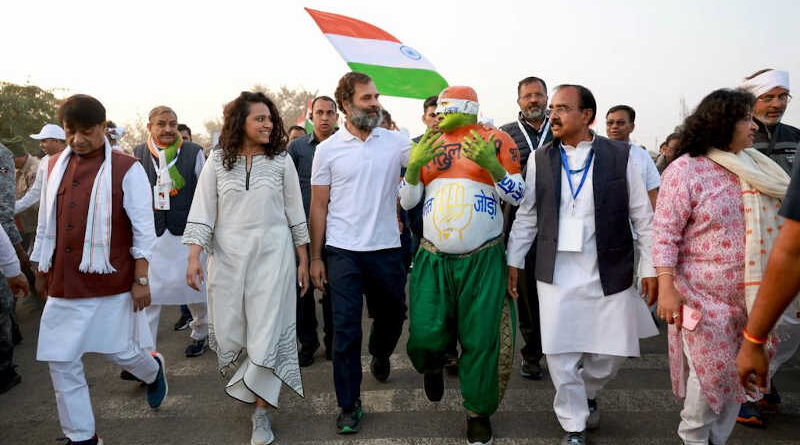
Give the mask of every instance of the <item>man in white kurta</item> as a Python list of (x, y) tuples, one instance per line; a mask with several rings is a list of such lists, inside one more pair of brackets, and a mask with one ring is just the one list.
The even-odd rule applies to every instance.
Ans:
[(148, 176), (153, 195), (155, 231), (157, 236), (152, 255), (150, 271), (150, 283), (152, 295), (152, 303), (146, 310), (155, 349), (162, 305), (188, 305), (192, 317), (190, 337), (192, 341), (185, 350), (186, 357), (201, 356), (208, 348), (208, 323), (205, 287), (198, 292), (185, 285), (185, 276), (189, 247), (181, 242), (195, 190), (205, 159), (202, 147), (189, 141), (184, 141), (178, 131), (177, 115), (170, 107), (158, 106), (151, 110), (147, 127), (149, 131), (148, 140), (134, 148), (134, 154), (141, 162)]
[[(554, 141), (528, 160), (525, 193), (510, 234), (508, 247), (509, 291), (516, 295), (516, 279), (534, 239), (539, 232), (538, 254), (545, 250), (540, 214), (537, 214), (537, 196), (558, 196), (557, 238), (551, 248), (555, 253), (550, 282), (543, 281), (541, 273), (546, 264), (537, 257), (537, 285), (541, 317), (542, 346), (556, 391), (554, 409), (562, 427), (567, 433), (564, 444), (585, 444), (585, 428), (596, 426), (599, 419), (595, 398), (599, 390), (615, 375), (625, 358), (639, 355), (639, 338), (656, 335), (657, 331), (644, 303), (632, 286), (632, 247), (629, 243), (627, 288), (616, 286), (620, 291), (609, 294), (606, 281), (601, 275), (607, 265), (599, 263), (595, 208), (609, 202), (622, 202), (637, 235), (635, 246), (641, 256), (639, 271), (641, 277), (655, 277), (650, 250), (652, 213), (645, 188), (631, 158), (620, 169), (623, 177), (607, 184), (614, 195), (596, 196), (595, 182), (598, 162), (610, 170), (609, 159), (627, 155), (622, 144), (615, 145), (590, 131), (589, 124), (593, 121), (596, 107), (590, 92), (583, 87), (561, 86), (553, 97), (550, 107)], [(554, 150), (560, 151), (568, 166), (558, 165), (557, 171), (549, 166), (538, 174), (560, 174), (560, 190), (538, 190), (537, 165)], [(618, 227), (602, 228), (607, 232), (624, 233), (629, 227), (626, 218), (617, 218)], [(634, 243), (629, 231), (626, 242)], [(609, 174), (603, 171), (600, 177), (607, 178)], [(626, 190), (629, 200), (623, 202)]]
[(59, 110), (69, 146), (48, 161), (48, 173), (43, 181), (36, 241), (31, 260), (38, 263), (37, 284), (41, 294), (49, 296), (41, 317), (36, 360), (48, 362), (58, 407), (59, 420), (69, 443), (87, 445), (102, 443), (97, 437), (82, 357), (86, 353), (99, 353), (147, 384), (147, 402), (153, 409), (160, 406), (167, 393), (163, 359), (160, 355), (151, 356), (146, 350), (152, 343), (143, 310), (149, 304), (148, 265), (154, 238), (151, 195), (148, 191), (146, 174), (134, 157), (112, 149), (104, 135), (105, 109), (96, 99), (85, 95), (76, 95), (66, 99)]

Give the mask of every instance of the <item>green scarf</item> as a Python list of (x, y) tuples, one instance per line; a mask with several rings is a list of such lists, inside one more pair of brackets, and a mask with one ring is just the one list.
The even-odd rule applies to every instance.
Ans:
[[(171, 179), (173, 188), (171, 194), (174, 196), (181, 189), (185, 186), (185, 180), (174, 164), (167, 169)], [(165, 154), (167, 165), (170, 165), (178, 155), (179, 149), (182, 145), (184, 143), (180, 134), (174, 143), (163, 149)], [(158, 153), (159, 147), (156, 143), (154, 138), (151, 134), (147, 142), (149, 150), (154, 157), (158, 157)]]

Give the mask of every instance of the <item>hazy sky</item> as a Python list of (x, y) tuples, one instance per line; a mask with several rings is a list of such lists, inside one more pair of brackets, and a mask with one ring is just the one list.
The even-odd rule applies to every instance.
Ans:
[[(591, 89), (597, 99), (600, 117), (598, 131), (605, 134), (604, 115), (609, 107), (623, 102), (637, 109), (635, 139), (651, 148), (679, 123), (681, 97), (690, 109), (712, 89), (735, 86), (744, 76), (764, 67), (789, 70), (793, 83), (800, 85), (800, 1), (560, 1), (512, 0), (437, 2), (429, 0), (381, 1), (336, 0), (278, 1), (66, 1), (9, 0), (0, 5), (0, 80), (59, 89), (57, 96), (86, 92), (101, 100), (116, 123), (131, 122), (157, 104), (171, 105), (181, 120), (200, 133), (206, 120), (219, 117), (223, 104), (257, 83), (276, 88), (285, 85), (332, 95), (339, 77), (349, 69), (304, 10), (304, 6), (354, 17), (381, 27), (426, 56), (451, 85), (464, 84), (476, 88), (483, 113), (502, 125), (517, 116), (516, 87), (518, 80), (531, 74), (544, 78), (550, 88), (561, 83), (580, 83)], [(381, 101), (401, 127), (407, 127), (413, 135), (423, 131), (421, 100), (384, 97)], [(796, 98), (783, 121), (800, 126), (800, 98)]]

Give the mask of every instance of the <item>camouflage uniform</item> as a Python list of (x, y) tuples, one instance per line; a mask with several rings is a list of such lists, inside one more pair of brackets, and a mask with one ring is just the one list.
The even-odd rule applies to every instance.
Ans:
[[(23, 240), (16, 226), (14, 219), (15, 193), (15, 168), (13, 154), (4, 146), (0, 143), (0, 224), (7, 234), (12, 244), (16, 245)], [(15, 300), (7, 281), (4, 276), (0, 273), (0, 373), (10, 368), (13, 362), (12, 317)]]

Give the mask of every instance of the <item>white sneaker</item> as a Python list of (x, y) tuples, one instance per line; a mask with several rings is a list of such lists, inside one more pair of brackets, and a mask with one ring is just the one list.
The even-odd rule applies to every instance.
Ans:
[(271, 425), (265, 408), (256, 408), (252, 416), (253, 429), (250, 441), (251, 445), (267, 445), (273, 443), (275, 438), (271, 429)]

